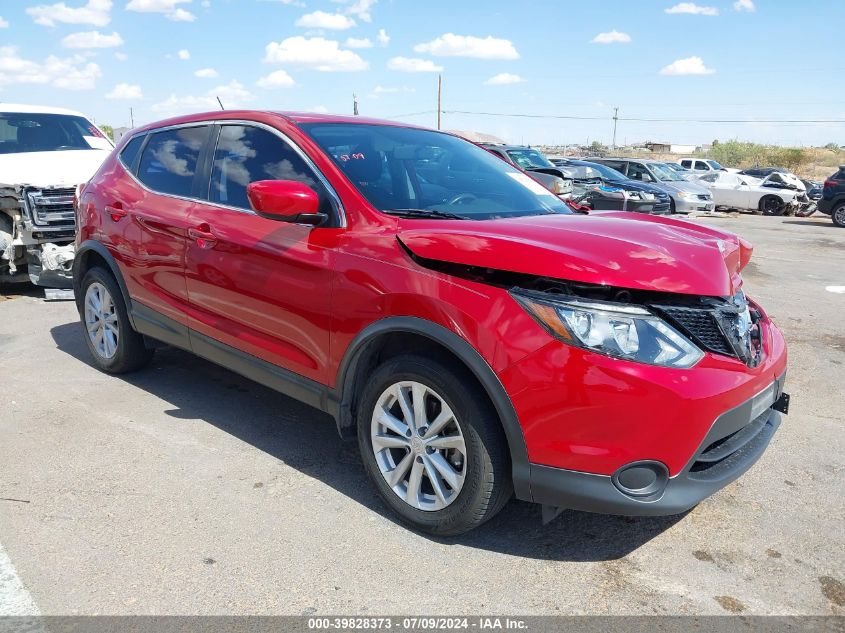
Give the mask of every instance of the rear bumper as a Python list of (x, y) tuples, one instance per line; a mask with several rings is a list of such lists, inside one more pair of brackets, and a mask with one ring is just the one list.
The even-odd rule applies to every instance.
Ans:
[(817, 202), (817, 207), (820, 212), (830, 215), (832, 212), (836, 199), (831, 198), (831, 199), (820, 198)]
[[(612, 476), (570, 470), (535, 464), (530, 464), (530, 489), (533, 502), (569, 509), (608, 514), (632, 516), (659, 516), (683, 513), (735, 480), (751, 468), (765, 451), (781, 422), (781, 415), (771, 405), (783, 395), (784, 374), (766, 390), (718, 417), (686, 467), (674, 477), (660, 478), (666, 471), (666, 466), (658, 462), (637, 462), (623, 466)], [(655, 473), (654, 481), (648, 482), (639, 490), (625, 489), (620, 474), (631, 468), (637, 469), (645, 466)]]

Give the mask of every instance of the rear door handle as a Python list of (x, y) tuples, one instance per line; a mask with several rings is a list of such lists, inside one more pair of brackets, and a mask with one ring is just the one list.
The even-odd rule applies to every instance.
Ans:
[(106, 205), (104, 208), (105, 212), (109, 215), (112, 221), (117, 222), (127, 215), (127, 211), (125, 210), (120, 202), (116, 202), (110, 205)]
[(190, 238), (194, 240), (199, 248), (207, 250), (213, 248), (217, 243), (217, 237), (211, 230), (208, 224), (204, 223), (196, 227), (189, 228), (187, 233)]

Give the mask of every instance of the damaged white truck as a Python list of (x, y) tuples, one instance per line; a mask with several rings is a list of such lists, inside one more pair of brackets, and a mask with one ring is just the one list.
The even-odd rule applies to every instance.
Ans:
[(75, 218), (73, 200), (76, 187), (88, 181), (113, 149), (113, 144), (101, 130), (80, 113), (64, 109), (0, 103), (0, 283), (32, 282), (37, 285), (54, 288), (71, 288), (71, 268), (74, 255)]

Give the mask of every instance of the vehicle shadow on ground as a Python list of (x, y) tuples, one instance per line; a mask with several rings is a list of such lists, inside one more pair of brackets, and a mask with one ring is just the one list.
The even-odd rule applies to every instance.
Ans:
[(784, 220), (780, 223), (787, 225), (810, 226), (819, 226), (830, 227), (834, 229), (840, 229), (828, 218), (823, 220), (822, 218), (816, 219), (794, 220)]
[[(150, 366), (136, 373), (110, 378), (125, 381), (168, 403), (172, 407), (163, 412), (177, 419), (201, 419), (308, 475), (321, 481), (360, 504), (396, 523), (396, 519), (376, 495), (361, 465), (356, 443), (341, 440), (332, 417), (184, 351), (165, 347), (158, 350)], [(440, 543), (465, 546), (529, 558), (581, 562), (605, 561), (621, 558), (671, 527), (683, 517), (636, 518), (614, 517), (566, 510), (547, 525), (542, 525), (540, 505), (513, 500), (493, 520), (468, 534), (454, 538), (425, 537)], [(51, 334), (58, 349), (87, 364), (92, 365), (79, 323), (74, 322), (51, 328)]]

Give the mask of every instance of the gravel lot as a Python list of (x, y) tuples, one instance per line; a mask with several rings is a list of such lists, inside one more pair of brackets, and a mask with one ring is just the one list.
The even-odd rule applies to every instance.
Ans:
[(543, 527), (539, 507), (513, 501), (495, 520), (465, 537), (445, 540), (416, 535), (395, 523), (367, 484), (354, 444), (340, 442), (330, 418), (179, 350), (161, 350), (148, 370), (120, 379), (91, 368), (72, 302), (45, 303), (36, 290), (0, 299), (0, 363), (4, 397), (0, 413), (0, 610), (52, 614), (580, 614), (584, 613), (641, 614), (845, 614), (845, 433), (845, 296), (825, 289), (845, 285), (845, 230), (835, 228), (827, 217), (773, 218), (745, 216), (696, 220), (734, 230), (755, 243), (755, 255), (745, 275), (747, 290), (760, 300), (787, 335), (791, 360), (787, 387), (793, 406), (763, 459), (746, 476), (686, 515), (662, 519), (608, 517), (568, 511)]

